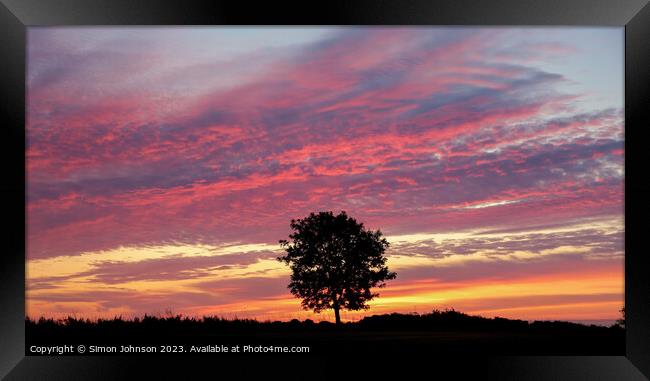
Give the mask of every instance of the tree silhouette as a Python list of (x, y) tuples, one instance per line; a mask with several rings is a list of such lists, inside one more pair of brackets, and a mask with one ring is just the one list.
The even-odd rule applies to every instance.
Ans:
[(625, 315), (625, 307), (618, 311), (622, 313), (622, 317), (619, 319), (617, 319), (616, 323), (620, 326), (624, 328), (625, 328), (625, 322), (626, 324)]
[(303, 219), (291, 220), (290, 226), (293, 231), (289, 236), (290, 240), (279, 240), (280, 244), (286, 251), (286, 255), (277, 259), (288, 264), (292, 270), (291, 281), (288, 286), (292, 294), (302, 299), (303, 309), (310, 309), (317, 313), (327, 309), (334, 309), (336, 324), (340, 324), (340, 309), (359, 310), (368, 308), (367, 302), (380, 294), (371, 292), (372, 287), (384, 287), (384, 281), (395, 278), (397, 274), (388, 270), (384, 253), (389, 244), (380, 231), (366, 230), (363, 225), (347, 215), (344, 211), (335, 216), (332, 211), (313, 213)]

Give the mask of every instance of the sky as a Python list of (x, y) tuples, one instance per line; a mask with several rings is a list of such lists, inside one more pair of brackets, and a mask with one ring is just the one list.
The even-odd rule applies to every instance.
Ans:
[(332, 312), (305, 312), (287, 287), (290, 270), (275, 258), (284, 254), (277, 241), (288, 238), (290, 221), (321, 210), (345, 211), (371, 229), (380, 229), (390, 243), (387, 266), (397, 273), (366, 311), (342, 311), (343, 321), (388, 312), (423, 313), (446, 307), (473, 314), (532, 320), (614, 321), (624, 303), (624, 189), (623, 28), (330, 27), (326, 28), (174, 27), (29, 27), (28, 36), (27, 105), (27, 199), (26, 312), (28, 316), (103, 318), (174, 313), (277, 320), (302, 319), (333, 320)]

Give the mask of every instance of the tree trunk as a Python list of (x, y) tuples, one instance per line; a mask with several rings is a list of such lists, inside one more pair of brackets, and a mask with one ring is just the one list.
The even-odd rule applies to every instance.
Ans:
[(341, 324), (340, 316), (339, 312), (340, 308), (338, 294), (337, 292), (333, 292), (332, 297), (333, 300), (332, 307), (334, 309), (335, 315), (335, 320), (336, 326), (340, 326)]
[(338, 305), (335, 305), (334, 307), (335, 317), (335, 321), (337, 326), (340, 326), (341, 324), (340, 316), (339, 312), (339, 308), (340, 309)]

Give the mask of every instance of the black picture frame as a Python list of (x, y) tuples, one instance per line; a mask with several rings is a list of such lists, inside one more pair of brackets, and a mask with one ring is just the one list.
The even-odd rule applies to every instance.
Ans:
[(650, 280), (647, 275), (648, 255), (644, 250), (644, 222), (649, 210), (646, 196), (650, 194), (650, 186), (644, 184), (649, 161), (644, 149), (650, 84), (650, 7), (645, 0), (500, 0), (496, 1), (464, 0), (437, 2), (423, 0), (381, 1), (334, 1), (293, 4), (270, 2), (179, 1), (161, 0), (0, 0), (0, 116), (2, 131), (0, 154), (4, 177), (1, 183), (4, 249), (1, 256), (0, 277), (4, 282), (0, 290), (0, 376), (9, 379), (127, 379), (136, 370), (145, 370), (152, 379), (158, 374), (167, 379), (178, 373), (185, 379), (196, 370), (207, 369), (219, 379), (224, 368), (237, 370), (240, 376), (278, 372), (288, 377), (337, 379), (340, 365), (354, 359), (337, 359), (336, 365), (329, 365), (332, 359), (257, 356), (240, 360), (211, 357), (168, 357), (163, 360), (157, 357), (25, 357), (25, 147), (25, 98), (26, 30), (28, 26), (99, 25), (372, 25), (416, 25), (625, 26), (625, 250), (626, 356), (600, 357), (579, 356), (543, 357), (428, 358), (423, 354), (427, 360), (383, 358), (380, 352), (375, 354), (375, 363), (361, 363), (358, 371), (366, 376), (374, 370), (399, 372), (423, 371), (433, 378), (448, 371), (455, 379), (473, 377), (505, 380), (643, 380), (650, 376)]

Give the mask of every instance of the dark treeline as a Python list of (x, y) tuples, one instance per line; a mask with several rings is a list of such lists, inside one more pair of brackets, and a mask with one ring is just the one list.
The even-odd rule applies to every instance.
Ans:
[[(45, 329), (75, 331), (82, 329), (111, 330), (132, 328), (145, 329), (178, 328), (182, 330), (191, 329), (205, 329), (214, 332), (223, 329), (230, 331), (235, 330), (330, 330), (337, 329), (336, 325), (327, 321), (315, 322), (309, 318), (303, 321), (295, 319), (288, 321), (259, 321), (255, 319), (231, 319), (207, 316), (199, 318), (176, 315), (158, 316), (146, 315), (142, 318), (124, 319), (120, 316), (110, 319), (98, 319), (94, 320), (70, 317), (61, 319), (41, 318), (37, 320), (26, 318), (26, 325), (29, 330)], [(493, 318), (471, 315), (449, 309), (447, 310), (434, 310), (427, 314), (410, 313), (406, 314), (396, 313), (369, 316), (357, 321), (343, 323), (339, 330), (395, 330), (399, 331), (428, 330), (515, 330), (624, 330), (618, 323), (608, 327), (561, 321), (527, 321), (497, 317)]]
[(424, 314), (402, 314), (396, 313), (366, 317), (359, 321), (343, 323), (340, 327), (330, 322), (315, 322), (311, 320), (271, 321), (260, 321), (252, 319), (228, 319), (216, 317), (193, 318), (180, 315), (156, 316), (128, 319), (121, 318), (90, 320), (70, 317), (65, 319), (26, 319), (26, 341), (28, 345), (93, 343), (98, 344), (232, 344), (256, 343), (262, 345), (311, 345), (313, 352), (326, 352), (333, 349), (344, 352), (373, 349), (379, 346), (389, 351), (423, 351), (444, 353), (578, 355), (623, 355), (625, 351), (625, 329), (618, 325), (607, 327), (558, 321), (537, 321), (531, 322), (501, 318), (490, 318), (468, 315), (454, 310), (434, 311)]

